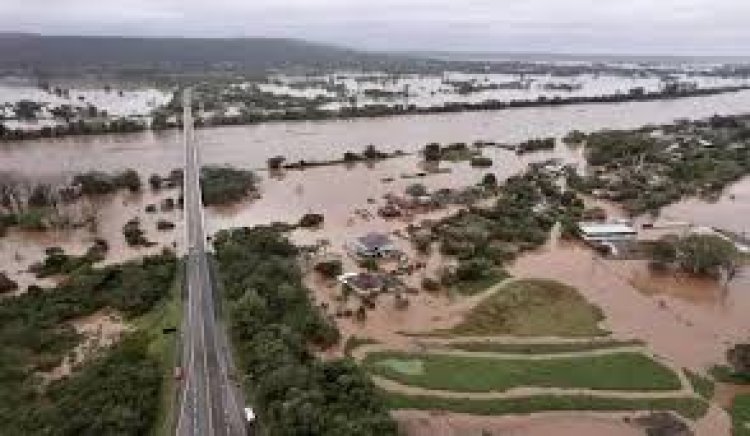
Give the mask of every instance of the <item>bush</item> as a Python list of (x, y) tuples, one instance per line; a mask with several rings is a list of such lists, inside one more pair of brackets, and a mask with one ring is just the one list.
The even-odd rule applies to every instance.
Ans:
[(383, 159), (387, 157), (387, 154), (376, 149), (374, 145), (371, 144), (366, 147), (363, 153), (363, 155), (366, 159), (370, 160)]
[(726, 354), (727, 360), (736, 374), (750, 378), (750, 344), (738, 344), (728, 350)]
[(133, 247), (142, 246), (148, 246), (152, 244), (145, 238), (144, 233), (140, 226), (140, 221), (138, 218), (134, 218), (126, 223), (123, 227), (122, 232), (129, 246)]
[(175, 224), (173, 222), (165, 220), (158, 220), (156, 226), (157, 230), (162, 231), (166, 231), (171, 230), (175, 228)]
[(481, 183), (481, 185), (486, 187), (489, 188), (496, 188), (498, 185), (498, 181), (496, 175), (493, 173), (488, 173), (483, 176)]
[(67, 255), (61, 247), (50, 247), (45, 250), (45, 257), (43, 261), (30, 266), (29, 271), (34, 273), (39, 278), (43, 278), (58, 275), (70, 274), (84, 267), (89, 267), (95, 263), (104, 260), (109, 248), (107, 242), (101, 239), (97, 239), (84, 255), (80, 256)]
[(0, 272), (0, 294), (9, 292), (14, 291), (18, 289), (18, 284), (14, 281), (9, 278), (4, 272)]
[(46, 210), (34, 208), (18, 214), (16, 216), (16, 220), (17, 224), (21, 229), (29, 231), (45, 231), (48, 227), (47, 219), (49, 214)]
[(472, 167), (476, 167), (483, 168), (490, 167), (493, 165), (493, 161), (491, 158), (480, 156), (476, 156), (471, 159), (470, 163)]
[(324, 215), (312, 213), (308, 213), (303, 216), (298, 223), (299, 227), (306, 228), (316, 228), (321, 226), (324, 222)]
[(426, 196), (428, 193), (427, 188), (423, 184), (419, 183), (408, 185), (405, 189), (405, 193), (413, 197), (419, 197)]
[(348, 152), (345, 152), (343, 158), (344, 162), (349, 163), (353, 163), (362, 160), (362, 157), (356, 153), (350, 151), (346, 151)]
[(255, 175), (252, 171), (238, 169), (226, 166), (221, 167), (215, 166), (207, 166), (201, 168), (200, 180), (202, 192), (202, 201), (207, 206), (225, 205), (240, 201), (256, 190), (257, 179)]
[(131, 192), (135, 193), (140, 192), (142, 183), (139, 175), (134, 169), (129, 169), (115, 175), (114, 180), (114, 185), (119, 188), (127, 189)]
[(586, 139), (586, 134), (578, 130), (573, 130), (566, 135), (562, 140), (566, 144), (579, 144), (583, 143)]
[(550, 150), (554, 149), (555, 145), (555, 138), (545, 138), (543, 139), (533, 139), (520, 143), (517, 148), (517, 152), (520, 154), (531, 152), (543, 150)]
[(316, 271), (324, 277), (330, 279), (335, 278), (343, 273), (343, 266), (341, 260), (328, 260), (326, 261), (322, 261), (316, 264), (314, 268)]
[(160, 207), (163, 212), (168, 212), (174, 210), (175, 206), (175, 201), (174, 199), (170, 197), (171, 198), (166, 198), (161, 202)]
[(424, 277), (421, 282), (421, 285), (424, 290), (430, 292), (435, 292), (439, 290), (441, 286), (440, 287), (440, 282), (432, 278), (428, 277)]
[(274, 156), (276, 157), (272, 157), (267, 160), (267, 165), (269, 169), (273, 170), (277, 170), (281, 169), (282, 166), (286, 159), (284, 156)]
[(427, 234), (417, 235), (412, 239), (415, 248), (418, 253), (425, 255), (430, 253), (432, 243), (432, 239), (431, 235)]
[(72, 184), (79, 187), (83, 195), (93, 196), (109, 194), (113, 193), (119, 189), (126, 189), (134, 193), (141, 191), (141, 180), (139, 175), (134, 169), (129, 169), (115, 174), (109, 174), (98, 171), (92, 171), (75, 175), (73, 179)]
[(162, 185), (162, 181), (161, 177), (157, 174), (153, 174), (149, 177), (148, 181), (150, 186), (152, 190), (157, 190), (161, 189)]
[(423, 151), (424, 157), (426, 161), (440, 161), (442, 153), (440, 145), (437, 143), (431, 143), (426, 145)]

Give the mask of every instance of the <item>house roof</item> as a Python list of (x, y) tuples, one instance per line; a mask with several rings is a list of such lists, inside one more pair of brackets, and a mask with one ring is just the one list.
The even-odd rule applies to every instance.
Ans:
[(345, 283), (360, 289), (378, 289), (383, 287), (386, 282), (385, 277), (381, 275), (368, 273), (350, 273), (342, 275), (339, 279), (342, 283)]
[(635, 234), (636, 230), (630, 225), (617, 223), (588, 223), (584, 222), (579, 224), (579, 228), (583, 233), (588, 235), (611, 234)]
[(392, 245), (390, 238), (386, 234), (378, 233), (370, 233), (366, 235), (358, 238), (357, 241), (368, 250), (375, 250), (383, 247)]

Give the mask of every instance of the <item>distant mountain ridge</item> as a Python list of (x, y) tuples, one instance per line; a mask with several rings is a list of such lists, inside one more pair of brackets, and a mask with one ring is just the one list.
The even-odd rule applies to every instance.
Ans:
[(417, 57), (458, 62), (466, 61), (487, 62), (510, 62), (514, 61), (527, 62), (556, 62), (619, 63), (665, 64), (669, 65), (676, 64), (707, 63), (745, 64), (750, 63), (750, 56), (692, 55), (620, 54), (532, 52), (512, 51), (483, 52), (461, 51), (407, 51), (402, 53)]
[(209, 68), (226, 67), (258, 72), (270, 69), (297, 66), (317, 67), (342, 66), (386, 62), (386, 56), (367, 53), (345, 48), (290, 39), (272, 38), (240, 38), (230, 39), (196, 38), (153, 38), (98, 36), (49, 36), (15, 33), (0, 33), (0, 68), (9, 69), (13, 68), (47, 72), (61, 72), (88, 69), (115, 70), (120, 69), (153, 69), (161, 71), (180, 70), (199, 70)]

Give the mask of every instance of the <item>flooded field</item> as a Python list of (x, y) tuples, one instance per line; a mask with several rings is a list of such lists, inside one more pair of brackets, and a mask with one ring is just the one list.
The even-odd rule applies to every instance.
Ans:
[[(605, 74), (583, 74), (559, 76), (552, 74), (475, 74), (445, 71), (442, 75), (420, 75), (356, 74), (338, 73), (325, 76), (299, 77), (279, 75), (270, 78), (270, 83), (258, 85), (263, 91), (275, 94), (312, 99), (319, 96), (338, 99), (337, 101), (323, 105), (323, 109), (335, 110), (343, 106), (389, 105), (408, 104), (420, 107), (439, 106), (452, 103), (476, 103), (490, 101), (536, 100), (540, 97), (551, 98), (586, 97), (605, 95), (626, 94), (633, 88), (641, 88), (646, 92), (658, 92), (666, 85), (661, 76), (647, 74), (643, 77)], [(691, 82), (702, 88), (713, 88), (722, 86), (746, 84), (748, 80), (740, 78), (727, 78), (678, 74), (673, 78), (684, 83)], [(337, 90), (345, 96), (338, 96), (331, 89)]]
[(27, 83), (9, 83), (0, 81), (0, 108), (6, 103), (13, 103), (23, 100), (34, 101), (47, 105), (51, 108), (69, 104), (74, 107), (84, 107), (91, 104), (111, 115), (120, 116), (148, 116), (152, 110), (167, 103), (171, 98), (171, 93), (153, 89), (123, 89), (115, 88), (110, 90), (100, 86), (76, 87), (69, 89), (65, 95), (56, 94)]
[[(44, 259), (44, 249), (51, 247), (61, 247), (69, 255), (83, 255), (98, 237), (106, 240), (109, 246), (104, 264), (119, 263), (146, 255), (158, 253), (163, 248), (182, 247), (182, 213), (178, 210), (167, 212), (145, 213), (145, 205), (156, 204), (166, 197), (177, 198), (178, 192), (165, 190), (157, 194), (147, 192), (137, 195), (123, 193), (89, 202), (81, 202), (66, 208), (66, 213), (73, 217), (79, 217), (83, 214), (93, 213), (96, 217), (97, 225), (95, 229), (55, 230), (40, 232), (13, 230), (9, 231), (7, 236), (0, 238), (0, 268), (19, 284), (19, 292), (23, 292), (30, 284), (47, 285), (55, 284), (51, 277), (40, 281), (29, 270), (29, 266)], [(127, 221), (136, 217), (140, 220), (141, 226), (149, 240), (157, 244), (152, 247), (128, 247), (121, 230)], [(173, 231), (156, 231), (156, 223), (160, 218), (174, 222), (176, 227)]]

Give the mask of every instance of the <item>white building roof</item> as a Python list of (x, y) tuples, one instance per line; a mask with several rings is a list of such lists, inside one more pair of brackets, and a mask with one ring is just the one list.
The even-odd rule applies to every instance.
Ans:
[(579, 223), (579, 227), (582, 232), (587, 235), (612, 234), (635, 234), (636, 230), (632, 226), (621, 223), (585, 223)]

